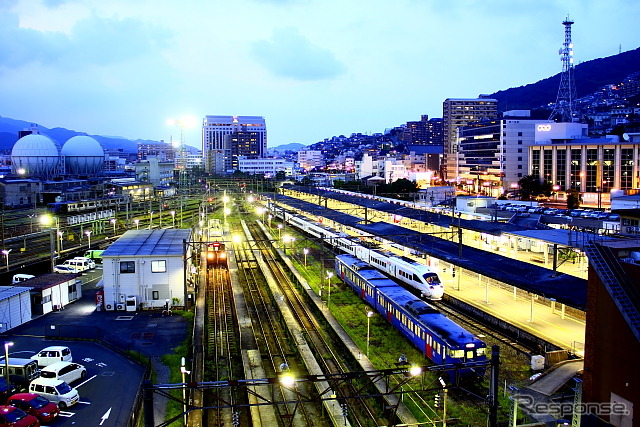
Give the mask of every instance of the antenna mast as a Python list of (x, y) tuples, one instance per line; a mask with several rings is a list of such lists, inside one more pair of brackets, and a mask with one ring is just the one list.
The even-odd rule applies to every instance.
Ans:
[(577, 114), (575, 110), (575, 105), (576, 93), (575, 82), (573, 78), (574, 61), (573, 54), (573, 44), (571, 40), (571, 26), (574, 22), (567, 17), (563, 22), (565, 29), (565, 38), (563, 46), (559, 51), (562, 63), (562, 71), (560, 80), (560, 84), (554, 109), (550, 115), (549, 120), (556, 120), (562, 122), (570, 122), (577, 121)]

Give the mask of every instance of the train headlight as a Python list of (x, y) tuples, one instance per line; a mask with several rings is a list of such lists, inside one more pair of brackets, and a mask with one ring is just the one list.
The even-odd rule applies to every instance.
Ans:
[(469, 343), (464, 347), (469, 348), (475, 348), (475, 344), (471, 343)]

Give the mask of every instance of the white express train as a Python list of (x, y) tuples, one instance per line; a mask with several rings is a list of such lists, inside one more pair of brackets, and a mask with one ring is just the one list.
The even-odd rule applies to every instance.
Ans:
[(274, 217), (284, 220), (287, 224), (323, 241), (337, 250), (354, 256), (407, 285), (410, 290), (422, 298), (432, 300), (440, 300), (444, 292), (444, 287), (437, 274), (429, 267), (414, 260), (375, 248), (366, 242), (356, 237), (351, 236), (303, 216), (290, 213), (282, 208), (270, 203), (268, 208)]

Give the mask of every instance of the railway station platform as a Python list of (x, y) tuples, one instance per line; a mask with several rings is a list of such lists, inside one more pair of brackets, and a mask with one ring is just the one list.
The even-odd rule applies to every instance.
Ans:
[(485, 284), (479, 284), (477, 280), (466, 279), (462, 277), (459, 281), (454, 278), (445, 282), (445, 293), (511, 324), (529, 333), (570, 352), (575, 355), (582, 357), (584, 348), (585, 336), (585, 320), (568, 315), (563, 306), (552, 301), (547, 305), (548, 301), (541, 302), (534, 294), (528, 300), (517, 294), (514, 299), (514, 292)]

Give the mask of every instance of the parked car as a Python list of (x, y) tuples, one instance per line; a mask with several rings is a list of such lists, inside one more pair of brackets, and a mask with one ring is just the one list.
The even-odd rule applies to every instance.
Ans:
[(29, 414), (34, 416), (42, 423), (48, 423), (55, 419), (59, 415), (60, 411), (57, 405), (51, 402), (47, 399), (34, 393), (19, 393), (12, 396), (7, 400), (7, 404), (18, 408)]
[(59, 361), (47, 366), (41, 370), (40, 375), (43, 378), (58, 379), (66, 382), (69, 384), (86, 377), (86, 368), (78, 363), (63, 361)]
[(73, 274), (77, 273), (76, 269), (72, 267), (67, 265), (61, 264), (62, 265), (58, 265), (54, 266), (53, 271), (54, 273), (69, 274)]
[(37, 418), (32, 415), (30, 415), (18, 408), (13, 406), (0, 406), (0, 426), (15, 427), (39, 427), (40, 424)]
[(12, 384), (7, 385), (7, 383), (4, 377), (3, 377), (1, 378), (0, 379), (0, 402), (4, 402), (8, 397), (15, 393), (15, 386)]
[(44, 348), (31, 357), (31, 359), (36, 360), (40, 368), (45, 367), (59, 361), (63, 361), (72, 362), (72, 355), (71, 351), (68, 347), (64, 346), (52, 346)]
[(59, 380), (44, 378), (37, 378), (30, 383), (28, 392), (37, 394), (57, 404), (60, 409), (64, 409), (73, 405), (79, 401), (79, 395), (78, 391), (67, 384), (66, 382)]

